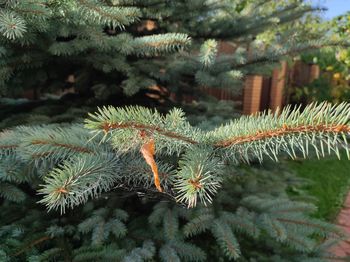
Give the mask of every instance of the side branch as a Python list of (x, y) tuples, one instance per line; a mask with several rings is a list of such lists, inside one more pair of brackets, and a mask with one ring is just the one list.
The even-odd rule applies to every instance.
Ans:
[(68, 144), (53, 142), (42, 140), (34, 140), (30, 143), (33, 145), (50, 145), (58, 147), (66, 148), (67, 149), (81, 153), (90, 153), (94, 152), (85, 147), (82, 147)]
[(143, 44), (138, 46), (136, 44), (135, 48), (139, 48), (145, 45), (147, 46), (156, 48), (169, 45), (176, 45), (180, 46), (184, 44), (184, 42), (179, 40), (165, 40), (161, 41), (157, 41), (141, 43)]
[(312, 125), (303, 126), (289, 127), (285, 125), (281, 128), (273, 130), (269, 130), (255, 133), (255, 134), (236, 137), (231, 138), (227, 140), (220, 141), (215, 144), (216, 147), (227, 147), (245, 143), (247, 143), (271, 138), (284, 136), (289, 134), (306, 133), (324, 132), (325, 133), (350, 133), (350, 126), (344, 125), (333, 125), (319, 124), (321, 125), (311, 126)]
[(292, 50), (287, 50), (276, 55), (277, 56), (272, 57), (264, 56), (255, 58), (247, 61), (243, 63), (236, 64), (235, 63), (234, 68), (240, 68), (261, 63), (270, 62), (276, 62), (280, 61), (280, 57), (287, 56), (303, 52), (314, 49), (319, 49), (325, 47), (329, 47), (338, 46), (340, 45), (344, 47), (348, 47), (350, 45), (346, 44), (338, 43), (334, 42), (334, 43), (323, 44), (317, 45), (316, 44), (304, 47), (297, 48)]
[(42, 15), (47, 14), (43, 11), (37, 10), (21, 9), (15, 9), (15, 11), (22, 13), (30, 13), (36, 15)]
[(175, 139), (179, 140), (192, 144), (198, 144), (198, 142), (192, 139), (171, 131), (164, 130), (158, 127), (149, 125), (145, 125), (131, 122), (127, 123), (117, 124), (119, 123), (110, 123), (106, 122), (101, 125), (101, 127), (105, 133), (107, 133), (112, 129), (137, 129), (141, 131), (143, 131), (148, 130), (152, 132), (156, 132), (164, 136)]
[(51, 239), (52, 238), (48, 236), (44, 236), (44, 237), (38, 239), (32, 242), (27, 246), (23, 248), (17, 252), (13, 254), (14, 258), (16, 256), (18, 256), (34, 246), (43, 242)]
[[(102, 16), (107, 17), (113, 20), (115, 20), (121, 23), (121, 21), (120, 17), (118, 17), (107, 12), (101, 8), (92, 4), (85, 0), (78, 0), (78, 4), (79, 3), (89, 9), (94, 11), (98, 14)], [(131, 16), (128, 12), (127, 14), (123, 15), (126, 17)]]
[(0, 149), (11, 149), (16, 148), (19, 146), (17, 145), (0, 145)]

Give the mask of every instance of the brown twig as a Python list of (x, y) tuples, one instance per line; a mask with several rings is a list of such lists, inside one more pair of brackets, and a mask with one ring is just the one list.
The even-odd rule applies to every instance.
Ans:
[(0, 145), (0, 149), (10, 149), (18, 147), (18, 145)]
[(85, 147), (82, 147), (68, 144), (53, 142), (48, 141), (44, 140), (34, 140), (30, 143), (33, 145), (49, 145), (66, 148), (71, 150), (83, 153), (91, 153), (93, 152), (89, 149)]
[(43, 236), (45, 237), (42, 237), (32, 242), (31, 243), (20, 250), (13, 254), (13, 256), (17, 256), (23, 253), (27, 250), (31, 248), (36, 245), (48, 240), (52, 238), (48, 236)]

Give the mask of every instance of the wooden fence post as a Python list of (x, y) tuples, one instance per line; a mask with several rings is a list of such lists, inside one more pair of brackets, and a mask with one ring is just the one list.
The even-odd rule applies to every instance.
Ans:
[(243, 114), (247, 115), (255, 113), (260, 111), (261, 97), (262, 94), (263, 78), (262, 76), (254, 75), (250, 75), (248, 76), (247, 76), (244, 83), (243, 98)]
[(270, 107), (272, 111), (276, 111), (278, 109), (276, 108), (281, 108), (283, 107), (284, 99), (284, 91), (286, 82), (287, 70), (287, 62), (283, 61), (281, 64), (280, 68), (277, 68), (273, 70), (272, 78), (271, 82), (270, 101)]
[(263, 77), (262, 89), (261, 98), (260, 107), (260, 111), (264, 111), (269, 109), (270, 96), (271, 88), (271, 77)]
[(310, 83), (319, 78), (320, 76), (320, 69), (319, 65), (311, 65), (310, 68), (309, 83)]

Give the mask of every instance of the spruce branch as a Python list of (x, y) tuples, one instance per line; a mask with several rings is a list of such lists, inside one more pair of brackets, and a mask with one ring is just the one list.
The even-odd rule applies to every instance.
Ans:
[(200, 248), (192, 243), (179, 241), (176, 241), (171, 243), (172, 248), (177, 252), (182, 260), (189, 261), (206, 261), (207, 259), (205, 252)]
[[(57, 249), (56, 247), (46, 250), (42, 253), (38, 255), (32, 255), (29, 257), (29, 261), (43, 261), (53, 259), (57, 259), (61, 257), (62, 257), (62, 252), (64, 252), (64, 249), (57, 247)], [(67, 257), (66, 258), (67, 260)]]
[(244, 60), (239, 62), (235, 62), (231, 65), (233, 69), (243, 69), (250, 66), (255, 66), (261, 64), (269, 63), (274, 62), (280, 62), (281, 58), (295, 55), (305, 52), (317, 49), (328, 47), (333, 47), (342, 46), (346, 47), (350, 45), (348, 42), (341, 41), (336, 41), (325, 39), (318, 39), (316, 40), (310, 40), (306, 42), (301, 43), (293, 41), (293, 44), (289, 43), (288, 45), (284, 45), (283, 48), (279, 47), (278, 49), (274, 47), (266, 51), (262, 54), (257, 54), (253, 57), (248, 60)]
[(98, 151), (103, 151), (103, 147), (94, 142), (88, 143), (89, 137), (89, 133), (79, 125), (75, 125), (65, 128), (60, 127), (56, 125), (49, 126), (17, 127), (17, 137), (12, 137), (19, 145), (17, 151), (21, 156), (22, 158), (30, 160), (44, 158), (55, 160), (65, 159), (76, 154), (94, 154)]
[(50, 237), (48, 236), (44, 236), (32, 242), (28, 245), (24, 247), (20, 250), (13, 254), (14, 257), (15, 255), (15, 257), (20, 255), (25, 252), (29, 249), (30, 249), (36, 245), (37, 245), (41, 243), (49, 240), (53, 238)]
[(87, 201), (89, 197), (97, 197), (103, 192), (109, 190), (118, 179), (118, 171), (120, 167), (117, 160), (114, 155), (103, 154), (98, 156), (90, 155), (79, 157), (68, 160), (63, 163), (57, 168), (53, 169), (44, 179), (45, 183), (39, 191), (42, 194), (44, 194), (44, 198), (39, 201), (47, 206), (49, 210), (60, 208), (62, 214), (64, 213), (66, 207), (72, 208), (75, 206)]
[(207, 40), (207, 41), (203, 43), (201, 47), (199, 56), (199, 60), (204, 66), (205, 67), (210, 67), (215, 61), (218, 49), (218, 45), (216, 41), (214, 40)]
[(26, 31), (27, 27), (25, 21), (19, 16), (15, 13), (10, 11), (6, 11), (0, 10), (0, 33), (5, 37), (11, 40), (15, 40), (14, 39), (23, 37), (23, 36)]
[(212, 222), (214, 218), (214, 215), (210, 213), (203, 213), (205, 214), (200, 214), (190, 221), (184, 226), (183, 230), (185, 237), (189, 237), (200, 234), (208, 229), (212, 226)]
[[(285, 113), (268, 113), (236, 120), (211, 132), (192, 127), (181, 110), (175, 109), (164, 115), (146, 108), (104, 108), (89, 117), (85, 128), (63, 124), (16, 128), (0, 133), (0, 195), (4, 195), (3, 206), (3, 221), (7, 226), (0, 226), (0, 237), (4, 240), (0, 248), (0, 260), (17, 260), (42, 261), (63, 259), (69, 261), (147, 261), (151, 260), (198, 261), (235, 259), (321, 261), (314, 235), (328, 237), (327, 231), (333, 231), (325, 225), (302, 215), (314, 211), (314, 206), (288, 201), (280, 196), (286, 192), (273, 186), (285, 183), (280, 173), (278, 179), (262, 172), (247, 179), (236, 176), (234, 164), (258, 158), (262, 161), (266, 155), (276, 160), (280, 153), (286, 152), (293, 157), (301, 153), (305, 158), (312, 149), (319, 156), (344, 148), (348, 154), (349, 115), (345, 116), (350, 107), (326, 109), (317, 105), (310, 115), (297, 108), (288, 108)], [(270, 0), (202, 1), (119, 0), (0, 0), (1, 11), (10, 15), (0, 17), (0, 79), (1, 91), (16, 91), (12, 87), (20, 87), (26, 90), (33, 86), (55, 88), (63, 82), (67, 72), (74, 74), (76, 93), (94, 94), (97, 99), (105, 99), (123, 89), (125, 94), (131, 95), (143, 88), (165, 83), (169, 87), (193, 87), (194, 82), (214, 87), (233, 87), (242, 79), (243, 74), (252, 73), (259, 64), (278, 61), (281, 57), (326, 44), (322, 36), (320, 41), (286, 44), (283, 38), (298, 38), (301, 42), (307, 29), (286, 31), (283, 26), (290, 22), (302, 23), (302, 15), (313, 10), (303, 0), (281, 1)], [(33, 202), (34, 198), (26, 194), (24, 204), (10, 202), (11, 198), (21, 201), (21, 195), (14, 188), (25, 188), (26, 193), (36, 189), (38, 180), (44, 180), (40, 190), (45, 205), (51, 210), (72, 208), (109, 191), (105, 198), (90, 203), (61, 218), (45, 212)], [(274, 37), (273, 48), (265, 50), (266, 46), (253, 40), (254, 36), (275, 31), (285, 33), (280, 37)], [(226, 40), (232, 43), (233, 54), (217, 56), (218, 40)], [(202, 207), (212, 201), (221, 184), (225, 184), (225, 189), (212, 207)], [(258, 52), (250, 55), (239, 46), (251, 44)], [(22, 249), (22, 242), (28, 237), (36, 243), (28, 248)], [(191, 45), (193, 49), (188, 53), (189, 59), (182, 59), (182, 51)], [(139, 26), (137, 22), (151, 18), (150, 26)], [(242, 195), (256, 195), (260, 202), (252, 198), (241, 200)], [(151, 205), (155, 208), (148, 218), (145, 212)], [(171, 201), (159, 201), (159, 196), (168, 196)], [(192, 207), (198, 203), (197, 209), (184, 209), (183, 204)], [(47, 236), (55, 240), (41, 241), (41, 236)], [(114, 210), (116, 206), (127, 209), (130, 215), (122, 210)], [(16, 258), (10, 257), (19, 250), (23, 251)], [(201, 36), (214, 36), (208, 41)], [(185, 237), (197, 236), (184, 242)], [(216, 241), (210, 238), (200, 238), (213, 235)], [(226, 255), (220, 254), (220, 245)], [(25, 187), (16, 185), (26, 182)], [(205, 250), (209, 243), (212, 248)], [(179, 51), (179, 55), (169, 56)]]
[(25, 164), (22, 160), (21, 158), (14, 154), (12, 154), (2, 159), (2, 161), (0, 157), (0, 181), (13, 182), (17, 184), (23, 183), (24, 182), (28, 182), (28, 176), (23, 175), (23, 170), (25, 166)]
[(114, 28), (118, 27), (123, 28), (128, 25), (137, 21), (138, 21), (141, 15), (139, 8), (133, 7), (113, 7), (105, 5), (101, 7), (101, 1), (91, 0), (78, 0), (77, 2), (80, 8), (81, 16), (84, 19), (89, 18), (87, 19), (92, 19), (95, 23), (103, 25), (108, 25)]
[(121, 249), (117, 246), (114, 244), (111, 244), (107, 245), (101, 245), (87, 246), (83, 246), (77, 249), (75, 249), (73, 253), (74, 257), (74, 261), (78, 262), (82, 262), (86, 261), (99, 259), (103, 258), (107, 260), (120, 261), (122, 261), (123, 257), (125, 257), (126, 253), (125, 249)]
[(178, 217), (178, 213), (177, 215), (176, 209), (167, 209), (164, 215), (163, 216), (163, 224), (164, 238), (168, 241), (175, 241), (177, 237), (179, 224)]
[(174, 187), (177, 193), (177, 200), (182, 203), (186, 203), (188, 207), (195, 207), (198, 200), (205, 205), (212, 202), (212, 197), (220, 186), (222, 181), (223, 166), (219, 158), (211, 157), (210, 151), (203, 148), (195, 148), (187, 151), (179, 162), (179, 170), (176, 176), (176, 181)]
[(18, 202), (23, 202), (26, 198), (26, 194), (20, 189), (16, 186), (16, 185), (5, 182), (0, 182), (0, 196), (10, 201), (20, 203)]
[(166, 244), (161, 247), (159, 251), (159, 255), (163, 262), (164, 261), (168, 261), (179, 262), (181, 261), (179, 256), (178, 256), (176, 251), (169, 245)]
[(223, 250), (227, 257), (231, 259), (238, 259), (241, 255), (240, 247), (238, 242), (234, 234), (229, 226), (223, 221), (219, 221), (221, 220), (218, 219), (214, 220), (213, 225), (211, 230), (213, 234), (217, 240), (220, 246)]
[(285, 226), (279, 221), (273, 217), (268, 214), (262, 214), (259, 219), (260, 221), (261, 226), (264, 230), (266, 232), (273, 238), (278, 240), (280, 242), (284, 242), (287, 238), (288, 235)]
[(305, 238), (297, 234), (290, 233), (286, 238), (285, 244), (287, 244), (302, 252), (310, 252), (315, 248), (316, 244), (315, 240), (314, 240), (310, 238)]
[(241, 207), (240, 206), (235, 213), (227, 212), (222, 212), (221, 217), (221, 219), (227, 223), (229, 225), (236, 231), (244, 233), (254, 238), (256, 238), (260, 236), (261, 231), (259, 227), (256, 222), (255, 215), (255, 213), (249, 211)]
[(43, 0), (35, 1), (22, 0), (17, 3), (17, 4), (13, 6), (13, 10), (18, 13), (22, 14), (24, 16), (39, 16), (42, 21), (46, 18), (50, 16), (52, 13), (50, 9), (49, 10), (48, 5), (45, 0), (44, 2)]
[(129, 254), (127, 254), (122, 261), (122, 262), (126, 262), (141, 261), (148, 260), (152, 259), (156, 251), (155, 247), (153, 242), (149, 240), (145, 240), (147, 241), (144, 241), (142, 247), (138, 247), (133, 249)]
[(9, 155), (14, 152), (14, 150), (18, 147), (19, 147), (18, 141), (16, 139), (16, 132), (15, 132), (12, 130), (7, 130), (0, 132), (0, 160), (2, 156)]
[(329, 154), (333, 151), (339, 156), (339, 148), (343, 148), (349, 155), (348, 138), (350, 128), (348, 124), (350, 115), (350, 103), (344, 103), (334, 106), (327, 103), (311, 104), (304, 109), (287, 107), (280, 112), (269, 112), (251, 116), (242, 117), (212, 131), (205, 133), (192, 127), (186, 120), (182, 111), (177, 109), (164, 116), (155, 111), (140, 107), (115, 108), (111, 107), (104, 107), (95, 114), (90, 114), (90, 118), (86, 120), (85, 126), (97, 135), (103, 136), (102, 141), (109, 143), (117, 150), (124, 153), (142, 151), (149, 138), (156, 149), (149, 164), (153, 170), (155, 184), (159, 190), (158, 176), (155, 168), (154, 155), (169, 154), (183, 155), (178, 163), (178, 170), (174, 178), (173, 188), (176, 194), (177, 201), (184, 203), (189, 207), (194, 207), (198, 200), (204, 204), (212, 201), (212, 197), (220, 186), (221, 180), (222, 160), (229, 159), (235, 162), (248, 162), (255, 157), (262, 161), (265, 154), (277, 162), (279, 153), (286, 152), (294, 159), (299, 151), (307, 158), (312, 148), (318, 156), (324, 156), (327, 150)]
[(344, 148), (348, 155), (350, 150), (347, 144), (347, 137), (350, 133), (349, 119), (350, 117), (350, 103), (344, 103), (337, 105), (332, 105), (328, 103), (322, 103), (320, 104), (312, 104), (308, 106), (302, 111), (298, 108), (287, 107), (280, 112), (271, 112), (259, 114), (255, 116), (251, 116), (243, 117), (211, 132), (210, 136), (213, 138), (214, 145), (219, 148), (224, 148), (226, 152), (236, 159), (240, 159), (248, 161), (252, 155), (262, 161), (264, 155), (268, 155), (273, 159), (277, 160), (277, 155), (281, 150), (286, 152), (293, 158), (297, 156), (295, 150), (300, 150), (305, 158), (309, 153), (309, 147), (312, 146), (318, 156), (325, 156), (325, 148), (330, 155), (331, 151), (339, 155), (339, 148)]
[[(269, 112), (251, 116), (242, 117), (212, 131), (205, 132), (191, 126), (180, 109), (175, 109), (164, 115), (154, 110), (141, 107), (127, 107), (123, 108), (103, 107), (85, 121), (85, 129), (78, 125), (65, 128), (53, 126), (21, 127), (1, 133), (0, 150), (2, 158), (8, 159), (10, 154), (15, 154), (22, 161), (30, 163), (33, 159), (53, 161), (46, 169), (64, 160), (66, 161), (57, 168), (53, 169), (45, 179), (45, 185), (41, 191), (45, 196), (42, 202), (50, 209), (60, 208), (64, 212), (64, 206), (72, 207), (84, 202), (90, 197), (96, 197), (103, 191), (107, 191), (115, 184), (129, 190), (151, 190), (154, 184), (157, 189), (189, 207), (194, 207), (198, 202), (209, 203), (221, 184), (226, 160), (236, 163), (243, 161), (247, 162), (257, 157), (261, 162), (266, 155), (275, 160), (282, 151), (295, 158), (299, 151), (306, 158), (313, 149), (319, 157), (334, 152), (339, 155), (339, 149), (343, 148), (349, 154), (348, 138), (349, 132), (350, 103), (343, 103), (335, 106), (325, 103), (308, 105), (305, 109), (287, 107), (280, 112)], [(281, 214), (288, 213), (288, 208), (282, 203), (284, 209), (280, 209), (277, 205), (271, 207), (264, 203), (266, 208)], [(164, 163), (156, 158), (163, 155), (175, 156), (175, 163)], [(302, 210), (310, 207), (294, 205), (289, 208)], [(90, 132), (95, 135), (92, 139)]]
[(131, 149), (139, 149), (142, 142), (142, 136), (146, 135), (154, 139), (159, 153), (164, 148), (168, 154), (182, 151), (184, 147), (187, 147), (192, 144), (197, 144), (202, 135), (198, 129), (192, 127), (186, 120), (181, 109), (174, 109), (164, 117), (156, 111), (137, 106), (135, 107), (129, 107), (121, 108), (107, 107), (99, 108), (97, 113), (93, 114), (89, 114), (90, 118), (85, 121), (85, 127), (89, 129), (96, 135), (103, 135), (103, 141), (108, 140), (112, 140), (112, 145), (117, 149), (121, 151), (127, 151)]
[(267, 210), (275, 214), (283, 214), (287, 215), (290, 213), (312, 213), (316, 211), (317, 207), (314, 205), (309, 203), (297, 202), (292, 202), (287, 198), (282, 198), (278, 200), (274, 200), (268, 201), (266, 199), (262, 199), (256, 196), (250, 196), (243, 199), (244, 204), (245, 203), (250, 203), (250, 205), (261, 210)]
[[(182, 111), (177, 109), (172, 111), (165, 117), (151, 110), (140, 107), (128, 108), (124, 109), (111, 107), (99, 109), (98, 113), (90, 115), (92, 119), (86, 120), (86, 127), (96, 134), (103, 134), (113, 140), (114, 144), (127, 150), (131, 148), (130, 141), (134, 141), (132, 148), (139, 148), (141, 141), (142, 131), (154, 138), (156, 145), (161, 148), (164, 142), (170, 142), (169, 146), (175, 146), (174, 140), (183, 143), (188, 146), (202, 145), (209, 145), (223, 150), (227, 153), (240, 155), (241, 159), (249, 160), (250, 153), (262, 160), (262, 154), (273, 155), (275, 160), (280, 149), (286, 151), (295, 157), (295, 148), (302, 150), (304, 158), (308, 155), (310, 143), (318, 154), (320, 150), (323, 156), (325, 145), (329, 153), (333, 151), (338, 152), (338, 148), (343, 147), (349, 153), (346, 136), (350, 133), (348, 122), (350, 117), (350, 106), (347, 102), (333, 106), (327, 103), (309, 105), (302, 111), (298, 108), (286, 107), (283, 111), (262, 113), (256, 116), (243, 117), (215, 130), (205, 134), (190, 126), (184, 117)], [(179, 150), (185, 148), (180, 146)]]
[(134, 50), (133, 53), (140, 56), (155, 56), (160, 55), (165, 53), (169, 53), (182, 50), (186, 47), (190, 45), (191, 39), (186, 34), (176, 33), (166, 33), (168, 34), (153, 35), (140, 37), (133, 39), (132, 46)]
[(305, 218), (307, 217), (299, 216), (294, 216), (288, 215), (290, 216), (281, 217), (277, 217), (276, 220), (285, 225), (299, 226), (299, 228), (305, 231), (310, 231), (315, 234), (322, 235), (320, 236), (326, 237), (330, 235), (331, 234), (335, 234), (343, 238), (344, 234), (340, 229), (330, 225), (321, 221)]

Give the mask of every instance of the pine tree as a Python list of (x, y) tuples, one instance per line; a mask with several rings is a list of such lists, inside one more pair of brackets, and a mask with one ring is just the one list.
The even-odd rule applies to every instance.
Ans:
[[(87, 117), (85, 122), (18, 126), (0, 132), (0, 193), (2, 198), (0, 255), (2, 261), (203, 261), (213, 260), (270, 261), (328, 261), (327, 247), (343, 235), (336, 227), (309, 216), (315, 207), (285, 193), (289, 185), (296, 186), (301, 183), (288, 173), (262, 168), (259, 164), (268, 159), (277, 160), (281, 157), (321, 157), (333, 153), (340, 156), (343, 149), (349, 159), (350, 103), (334, 105), (322, 103), (309, 105), (305, 109), (288, 107), (281, 111), (243, 117), (208, 129), (190, 124), (182, 110), (174, 108), (164, 115), (157, 110), (138, 106), (121, 107), (103, 106)], [(270, 66), (282, 57), (313, 47), (335, 44), (326, 38), (314, 40), (315, 34), (306, 41), (305, 31), (295, 33), (292, 43), (284, 44), (288, 30), (284, 27), (302, 19), (303, 15), (315, 9), (298, 1), (164, 1), (68, 1), (14, 1), (1, 1), (0, 29), (2, 50), (1, 77), (5, 93), (36, 85), (53, 88), (61, 87), (68, 74), (74, 73), (79, 94), (93, 92), (107, 98), (120, 87), (129, 95), (155, 84), (181, 90), (203, 84), (215, 87), (236, 86), (244, 74)], [(218, 54), (219, 43), (225, 39), (237, 49), (233, 54)], [(283, 34), (262, 43), (262, 33), (277, 32), (280, 27)], [(141, 23), (145, 20), (156, 24), (155, 31), (147, 32), (147, 23)], [(35, 123), (53, 121), (38, 117)], [(74, 66), (61, 67), (69, 62)]]

